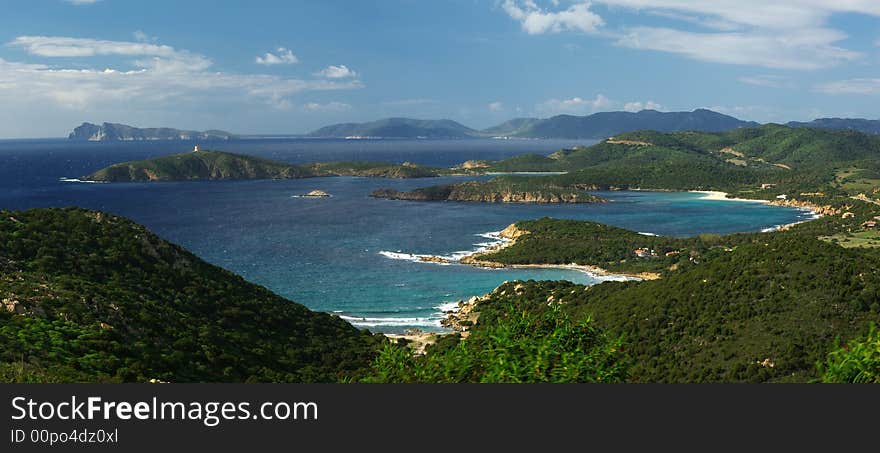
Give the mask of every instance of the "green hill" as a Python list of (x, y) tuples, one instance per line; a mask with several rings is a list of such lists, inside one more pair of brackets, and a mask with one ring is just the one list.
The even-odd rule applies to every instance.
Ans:
[(141, 161), (126, 162), (113, 165), (81, 178), (90, 181), (114, 182), (163, 181), (264, 179), (290, 179), (329, 176), (356, 176), (402, 178), (432, 177), (440, 174), (437, 169), (406, 163), (401, 165), (375, 162), (336, 162), (295, 165), (252, 156), (215, 151), (198, 151), (167, 155)]
[(331, 382), (357, 375), (370, 365), (377, 340), (333, 315), (313, 312), (229, 272), (209, 264), (176, 245), (167, 242), (126, 219), (94, 211), (71, 208), (0, 212), (0, 331), (0, 382), (143, 382), (153, 379), (172, 382)]

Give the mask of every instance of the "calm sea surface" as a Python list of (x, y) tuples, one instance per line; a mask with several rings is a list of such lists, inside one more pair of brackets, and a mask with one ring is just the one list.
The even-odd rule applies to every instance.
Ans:
[[(418, 262), (411, 254), (456, 255), (494, 242), (485, 233), (498, 231), (516, 221), (546, 216), (597, 221), (639, 231), (665, 235), (686, 236), (708, 232), (723, 233), (759, 230), (808, 218), (808, 212), (747, 202), (703, 200), (698, 193), (621, 192), (599, 193), (614, 202), (594, 205), (516, 205), (468, 203), (424, 203), (371, 199), (368, 194), (376, 188), (410, 189), (468, 178), (442, 178), (394, 180), (343, 177), (277, 181), (94, 184), (61, 182), (59, 177), (76, 178), (113, 163), (184, 151), (193, 146), (186, 142), (78, 143), (61, 140), (0, 140), (0, 209), (79, 206), (126, 216), (205, 259), (313, 309), (338, 313), (355, 324), (375, 331), (398, 332), (411, 327), (438, 330), (442, 311), (458, 300), (486, 293), (508, 279), (564, 279), (590, 285), (598, 280), (578, 271), (547, 269), (509, 269), (495, 270)], [(341, 160), (406, 161), (435, 166), (449, 166), (471, 159), (498, 159), (529, 152), (548, 154), (561, 148), (590, 143), (550, 140), (333, 140), (283, 139), (200, 143), (201, 148), (251, 154), (294, 163)], [(293, 198), (316, 188), (334, 195), (326, 199)]]

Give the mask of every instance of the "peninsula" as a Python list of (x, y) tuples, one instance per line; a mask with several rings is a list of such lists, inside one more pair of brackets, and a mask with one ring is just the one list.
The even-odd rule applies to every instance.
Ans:
[(119, 163), (102, 169), (81, 178), (85, 181), (108, 182), (198, 181), (203, 180), (285, 179), (293, 179), (332, 176), (354, 176), (396, 178), (411, 178), (432, 177), (440, 175), (440, 170), (408, 163), (398, 164), (367, 162), (340, 162), (318, 163), (295, 165), (247, 155), (229, 153), (218, 151), (203, 151), (196, 147), (194, 151), (163, 156), (145, 160)]

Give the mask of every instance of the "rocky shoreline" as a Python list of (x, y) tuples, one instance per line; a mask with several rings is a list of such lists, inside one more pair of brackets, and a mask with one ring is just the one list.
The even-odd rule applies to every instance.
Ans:
[(560, 188), (552, 188), (522, 191), (504, 188), (500, 189), (489, 188), (485, 189), (473, 182), (444, 185), (408, 191), (400, 191), (392, 189), (379, 189), (372, 192), (370, 197), (396, 200), (419, 201), (447, 201), (501, 203), (597, 203), (606, 202), (607, 200), (582, 191)]

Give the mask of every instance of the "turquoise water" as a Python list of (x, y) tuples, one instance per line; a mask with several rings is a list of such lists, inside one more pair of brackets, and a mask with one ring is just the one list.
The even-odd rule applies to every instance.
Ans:
[[(16, 171), (0, 169), (0, 208), (79, 205), (127, 216), (203, 258), (315, 310), (337, 312), (356, 325), (376, 331), (399, 332), (407, 328), (438, 329), (442, 311), (458, 300), (486, 293), (505, 281), (519, 279), (563, 279), (585, 284), (596, 283), (596, 278), (578, 271), (554, 269), (489, 269), (419, 262), (411, 254), (451, 256), (476, 249), (494, 241), (486, 233), (495, 232), (516, 221), (544, 217), (594, 220), (646, 233), (686, 236), (707, 232), (723, 233), (759, 230), (808, 218), (808, 212), (748, 202), (705, 200), (700, 194), (659, 192), (598, 192), (613, 202), (593, 205), (531, 205), (464, 203), (426, 203), (372, 199), (367, 195), (376, 188), (410, 189), (432, 184), (464, 180), (460, 178), (436, 178), (425, 180), (392, 180), (357, 178), (321, 178), (301, 180), (130, 184), (83, 184), (58, 182), (60, 176), (78, 176), (105, 165), (106, 151), (86, 147), (75, 152), (54, 151), (37, 162), (32, 155), (5, 151), (0, 143), (0, 159), (10, 163), (15, 156)], [(409, 155), (411, 161), (438, 165), (439, 158), (427, 152), (423, 155)], [(334, 195), (324, 199), (294, 198), (316, 188)], [(484, 158), (486, 152), (460, 150), (454, 159)], [(272, 152), (289, 161), (306, 161), (308, 157), (289, 157), (275, 143)], [(523, 152), (519, 149), (491, 148), (492, 155)], [(407, 158), (405, 141), (390, 150)], [(336, 154), (344, 154), (347, 144), (341, 143)], [(136, 156), (137, 149), (123, 148)]]

